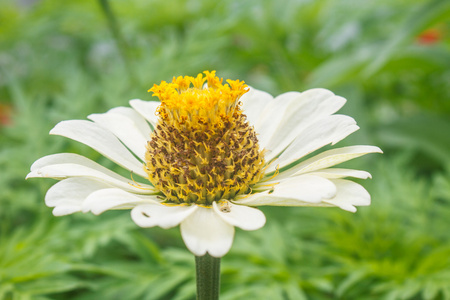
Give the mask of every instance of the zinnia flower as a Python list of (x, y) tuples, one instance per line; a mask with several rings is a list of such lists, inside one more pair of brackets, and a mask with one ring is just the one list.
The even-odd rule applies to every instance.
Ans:
[[(270, 205), (279, 206), (335, 206), (353, 213), (358, 205), (370, 205), (370, 196), (364, 187), (346, 178), (368, 179), (371, 175), (364, 171), (329, 167), (369, 153), (382, 151), (376, 146), (352, 146), (328, 150), (305, 159), (305, 156), (328, 144), (335, 144), (359, 128), (352, 117), (335, 114), (347, 101), (325, 89), (314, 89), (303, 92), (287, 92), (275, 98), (267, 93), (248, 87), (241, 81), (227, 80), (227, 85), (212, 72), (206, 71), (194, 78), (189, 76), (174, 78), (170, 84), (164, 81), (149, 90), (161, 101), (130, 100), (131, 107), (116, 107), (105, 113), (87, 116), (92, 121), (82, 120), (61, 121), (49, 133), (64, 136), (89, 146), (128, 171), (129, 178), (120, 175), (81, 155), (66, 153), (50, 155), (35, 161), (27, 177), (47, 177), (61, 180), (48, 190), (44, 201), (50, 207), (54, 207), (53, 215), (60, 216), (82, 211), (98, 214), (111, 209), (131, 209), (131, 217), (138, 226), (169, 228), (180, 225), (181, 235), (188, 249), (197, 256), (208, 254), (217, 258), (225, 255), (231, 247), (236, 226), (244, 230), (257, 230), (265, 224), (265, 215), (254, 206)], [(134, 180), (133, 175), (141, 177), (138, 182)]]

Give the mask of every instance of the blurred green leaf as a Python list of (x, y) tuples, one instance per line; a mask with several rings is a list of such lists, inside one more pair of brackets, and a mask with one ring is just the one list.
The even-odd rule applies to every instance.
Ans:
[(419, 5), (413, 6), (410, 8), (407, 6), (404, 7), (407, 12), (405, 21), (400, 25), (386, 44), (382, 49), (367, 66), (362, 74), (367, 78), (371, 76), (381, 68), (393, 55), (394, 51), (398, 51), (400, 46), (407, 41), (418, 35), (418, 34), (431, 26), (450, 18), (450, 3), (446, 1), (432, 0)]
[(450, 120), (436, 115), (419, 114), (415, 116), (399, 119), (393, 123), (379, 128), (378, 135), (379, 140), (387, 146), (399, 148), (406, 147), (406, 151), (420, 151), (426, 154), (430, 160), (433, 160), (439, 164), (450, 164), (450, 140), (447, 135), (450, 131)]

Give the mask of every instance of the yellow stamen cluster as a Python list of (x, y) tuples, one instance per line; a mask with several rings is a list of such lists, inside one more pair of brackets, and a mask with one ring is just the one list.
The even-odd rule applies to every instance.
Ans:
[(248, 90), (244, 82), (227, 80), (227, 84), (223, 84), (223, 79), (215, 76), (215, 72), (206, 72), (195, 77), (183, 77), (173, 78), (172, 83), (163, 82), (159, 85), (155, 85), (149, 90), (160, 99), (162, 105), (158, 108), (159, 120), (147, 146), (145, 170), (151, 183), (165, 195), (168, 203), (194, 203), (208, 206), (221, 199), (233, 199), (236, 195), (251, 192), (251, 186), (260, 180), (263, 174), (264, 157), (259, 148), (255, 130), (248, 123), (240, 107), (239, 98)]
[[(247, 91), (247, 86), (243, 81), (235, 80), (227, 80), (228, 85), (223, 83), (223, 79), (215, 76), (215, 71), (205, 71), (204, 75), (199, 73), (197, 77), (186, 76), (174, 77), (171, 83), (162, 81), (160, 85), (154, 85), (149, 91), (161, 101), (161, 105), (158, 110), (160, 118), (171, 125), (182, 124), (186, 121), (191, 123), (191, 125), (207, 123), (214, 124), (219, 123), (222, 116), (232, 117), (235, 107), (238, 103), (239, 98)], [(207, 81), (207, 87), (204, 85)]]

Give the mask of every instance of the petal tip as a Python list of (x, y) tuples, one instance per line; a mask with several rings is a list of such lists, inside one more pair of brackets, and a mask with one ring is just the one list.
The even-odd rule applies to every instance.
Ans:
[(376, 146), (373, 147), (376, 147), (376, 151), (373, 152), (383, 154), (384, 153), (381, 148), (380, 148)]
[(60, 130), (61, 126), (65, 126), (63, 125), (69, 121), (62, 121), (58, 123), (49, 131), (50, 136), (51, 135), (59, 135)]
[(27, 174), (25, 178), (26, 180), (30, 178), (46, 177), (44, 176), (37, 170), (32, 170), (31, 172)]

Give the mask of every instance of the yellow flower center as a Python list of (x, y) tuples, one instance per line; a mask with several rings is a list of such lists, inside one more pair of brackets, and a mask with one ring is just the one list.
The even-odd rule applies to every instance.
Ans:
[(236, 195), (251, 192), (251, 186), (260, 180), (263, 174), (264, 157), (259, 148), (255, 131), (248, 123), (240, 107), (239, 98), (249, 90), (243, 81), (226, 80), (228, 84), (223, 84), (223, 79), (215, 76), (215, 71), (206, 71), (194, 78), (189, 76), (174, 78), (170, 84), (164, 81), (149, 90), (162, 101), (158, 109), (159, 119), (147, 147), (145, 168), (149, 181), (165, 195), (168, 203), (194, 203), (208, 206), (221, 199), (233, 199)]

